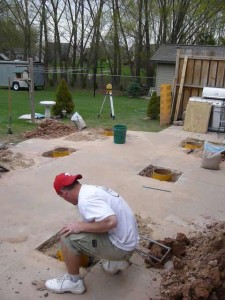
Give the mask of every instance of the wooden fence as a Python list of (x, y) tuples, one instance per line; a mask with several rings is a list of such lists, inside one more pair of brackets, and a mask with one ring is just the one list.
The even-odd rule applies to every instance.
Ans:
[(190, 50), (178, 49), (177, 54), (174, 83), (173, 86), (173, 95), (171, 115), (171, 119), (177, 121), (178, 119), (182, 119), (183, 112), (185, 112), (188, 101), (191, 96), (197, 96), (201, 97), (202, 93), (203, 87), (212, 87), (225, 88), (225, 52), (221, 51), (216, 53), (215, 51), (194, 52), (190, 53)]

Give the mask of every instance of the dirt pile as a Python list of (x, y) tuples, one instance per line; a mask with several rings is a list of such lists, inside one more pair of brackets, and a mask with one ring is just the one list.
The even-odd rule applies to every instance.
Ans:
[(24, 132), (23, 137), (28, 139), (31, 138), (42, 138), (49, 139), (62, 137), (67, 136), (65, 140), (78, 141), (93, 141), (97, 139), (104, 139), (108, 138), (104, 135), (104, 130), (100, 128), (92, 128), (84, 129), (80, 131), (77, 129), (76, 125), (72, 123), (70, 124), (65, 124), (60, 121), (51, 119), (45, 119), (47, 120), (42, 120), (39, 125), (35, 130)]
[(22, 153), (15, 153), (9, 149), (7, 148), (3, 148), (5, 149), (0, 149), (0, 165), (10, 170), (14, 170), (18, 168), (26, 168), (31, 166), (34, 164), (34, 160), (30, 158), (26, 158)]
[(105, 136), (104, 134), (104, 130), (100, 128), (88, 128), (90, 129), (85, 129), (81, 131), (77, 131), (76, 133), (72, 134), (65, 138), (66, 140), (75, 141), (94, 141), (98, 139), (98, 140), (102, 140), (107, 138), (106, 134)]
[(148, 247), (148, 241), (142, 238), (143, 237), (150, 237), (151, 234), (153, 230), (151, 227), (151, 226), (155, 224), (152, 221), (150, 217), (145, 218), (145, 219), (140, 216), (139, 214), (135, 214), (135, 217), (137, 222), (139, 234), (141, 238), (139, 243), (142, 249)]
[(74, 124), (68, 125), (56, 120), (48, 119), (44, 119), (46, 120), (41, 121), (38, 127), (34, 130), (25, 132), (23, 135), (25, 139), (26, 137), (27, 139), (31, 138), (55, 138), (62, 137), (68, 135), (77, 131), (77, 129)]
[[(161, 294), (165, 299), (178, 300), (200, 299), (203, 300), (220, 300), (225, 299), (225, 222), (220, 222), (207, 225), (206, 229), (202, 232), (195, 233), (192, 237), (188, 238), (183, 233), (178, 233), (176, 239), (172, 239), (168, 238), (159, 242), (171, 248), (170, 253), (164, 263), (164, 270), (162, 271), (161, 290)], [(149, 245), (149, 251), (154, 255), (162, 255), (159, 248)], [(146, 260), (147, 265), (152, 263), (152, 267), (155, 264)]]

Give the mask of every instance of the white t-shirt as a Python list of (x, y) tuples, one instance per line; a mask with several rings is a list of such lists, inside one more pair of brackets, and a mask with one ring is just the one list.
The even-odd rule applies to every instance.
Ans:
[(139, 238), (137, 225), (136, 220), (132, 211), (128, 205), (125, 201), (119, 194), (112, 190), (106, 187), (83, 184), (82, 183), (78, 198), (78, 210), (83, 221), (87, 222), (100, 221), (112, 215), (116, 215), (118, 223), (116, 227), (108, 232), (111, 242), (117, 247), (126, 251), (131, 251), (135, 249), (138, 243)]

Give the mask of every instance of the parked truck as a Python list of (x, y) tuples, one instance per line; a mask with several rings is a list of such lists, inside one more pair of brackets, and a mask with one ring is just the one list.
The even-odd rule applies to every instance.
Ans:
[[(3, 87), (7, 87), (9, 84), (9, 79), (10, 77), (11, 88), (16, 91), (20, 90), (20, 89), (24, 88), (28, 89), (29, 87), (30, 78), (29, 74), (28, 61), (17, 61), (3, 60), (1, 61), (0, 62), (0, 86)], [(34, 88), (44, 88), (44, 67), (43, 63), (37, 62), (33, 62), (33, 70), (34, 84)]]

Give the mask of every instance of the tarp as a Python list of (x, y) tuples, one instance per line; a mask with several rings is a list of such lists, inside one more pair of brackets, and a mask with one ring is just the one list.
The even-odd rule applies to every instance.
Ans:
[(211, 143), (207, 141), (205, 141), (204, 144), (204, 150), (205, 152), (214, 153), (221, 153), (225, 151), (225, 145), (218, 145)]
[[(31, 114), (25, 114), (21, 116), (20, 115), (19, 119), (26, 120), (31, 120)], [(35, 113), (35, 119), (39, 119), (44, 118), (46, 117), (44, 115), (39, 113)]]

